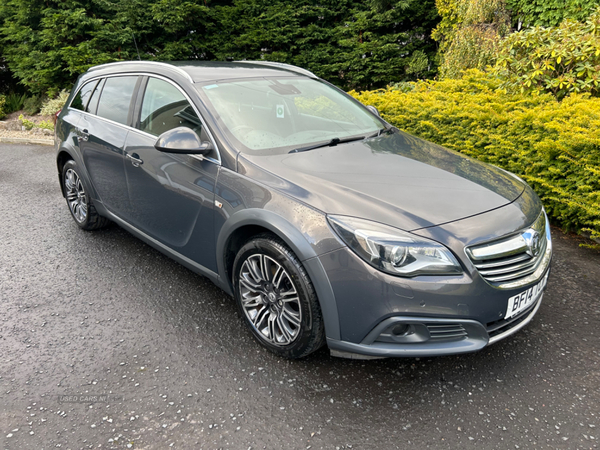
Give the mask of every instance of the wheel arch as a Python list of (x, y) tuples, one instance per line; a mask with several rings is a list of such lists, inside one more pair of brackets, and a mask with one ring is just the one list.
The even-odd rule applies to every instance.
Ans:
[[(72, 160), (76, 163), (79, 169), (81, 178), (87, 193), (96, 203), (101, 202), (93, 186), (88, 172), (82, 159), (82, 156), (78, 150), (68, 145), (61, 145), (57, 152), (56, 161), (60, 187), (63, 197), (65, 196), (65, 192), (62, 177), (62, 171), (67, 161)], [(64, 141), (63, 144), (67, 144)]]
[(64, 166), (69, 160), (76, 160), (67, 150), (61, 149), (58, 154), (56, 159), (58, 174), (59, 182), (61, 190), (63, 197), (66, 196), (64, 184), (62, 177), (62, 174)]
[(217, 263), (222, 288), (229, 294), (233, 296), (232, 274), (233, 262), (238, 251), (252, 237), (262, 233), (268, 232), (280, 239), (291, 249), (302, 263), (310, 278), (318, 298), (322, 313), (327, 337), (337, 339), (333, 336), (340, 336), (339, 318), (334, 294), (324, 269), (313, 246), (299, 230), (283, 217), (272, 211), (261, 209), (245, 209), (234, 214), (225, 223), (219, 233), (217, 240)]

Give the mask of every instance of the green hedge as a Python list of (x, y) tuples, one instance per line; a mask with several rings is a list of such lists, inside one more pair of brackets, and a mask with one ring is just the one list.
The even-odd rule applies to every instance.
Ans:
[(465, 72), (463, 79), (409, 83), (381, 90), (349, 93), (363, 103), (377, 107), (386, 120), (405, 131), (516, 173), (527, 181), (540, 196), (550, 217), (559, 225), (568, 230), (591, 232), (594, 237), (600, 237), (600, 99), (578, 94), (570, 95), (560, 102), (550, 95), (508, 94), (499, 89), (501, 80), (476, 70)]

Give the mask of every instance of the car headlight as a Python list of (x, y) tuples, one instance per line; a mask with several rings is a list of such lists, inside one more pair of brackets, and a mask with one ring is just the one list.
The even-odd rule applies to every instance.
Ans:
[(462, 273), (462, 268), (452, 253), (439, 243), (378, 223), (366, 220), (344, 216), (327, 216), (329, 222), (334, 230), (347, 245), (364, 260), (375, 268), (393, 275), (408, 277), (420, 275), (446, 275)]

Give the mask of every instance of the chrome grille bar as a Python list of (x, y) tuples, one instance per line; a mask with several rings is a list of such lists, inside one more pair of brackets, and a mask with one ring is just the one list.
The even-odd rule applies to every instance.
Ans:
[(517, 234), (512, 234), (494, 241), (466, 248), (465, 252), (481, 276), (487, 281), (502, 288), (515, 287), (522, 283), (531, 282), (530, 278), (536, 275), (542, 265), (547, 266), (551, 252), (551, 244), (546, 216), (543, 211), (530, 227)]
[(521, 254), (512, 258), (500, 260), (495, 262), (479, 263), (473, 264), (479, 269), (486, 269), (494, 267), (503, 266), (510, 264), (516, 263), (522, 261), (531, 259), (530, 255), (525, 254)]
[[(528, 268), (535, 265), (536, 260), (532, 258), (527, 261), (523, 263), (506, 265), (500, 266), (501, 267), (489, 270), (480, 270), (480, 274), (485, 277), (489, 276), (506, 274), (507, 273), (519, 271), (519, 270)], [(475, 266), (479, 269), (477, 265)]]

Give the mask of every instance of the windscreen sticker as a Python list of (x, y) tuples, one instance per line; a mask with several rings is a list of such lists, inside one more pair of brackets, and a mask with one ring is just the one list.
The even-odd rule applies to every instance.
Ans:
[(203, 87), (203, 89), (208, 90), (215, 88), (219, 87), (218, 86), (217, 84), (211, 84), (213, 85), (208, 85)]
[(284, 118), (284, 105), (277, 105), (276, 108), (276, 117), (279, 118)]

